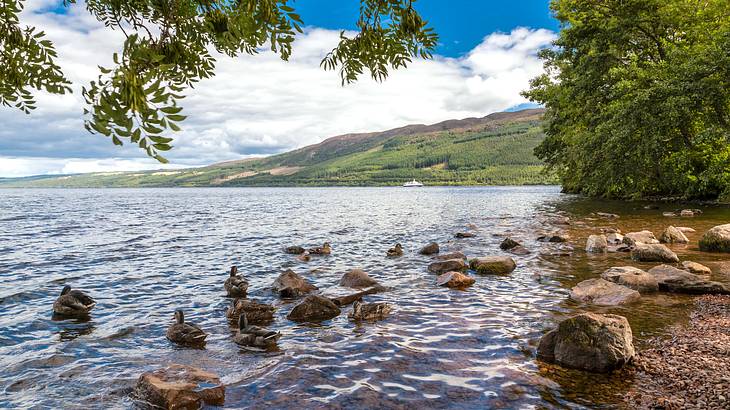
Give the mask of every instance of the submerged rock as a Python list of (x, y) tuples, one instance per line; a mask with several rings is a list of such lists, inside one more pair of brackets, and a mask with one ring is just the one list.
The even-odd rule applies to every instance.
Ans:
[(459, 271), (466, 270), (467, 266), (463, 259), (451, 259), (449, 260), (439, 261), (429, 264), (428, 269), (430, 272), (439, 274), (450, 271)]
[(622, 267), (612, 267), (602, 273), (601, 278), (611, 282), (619, 284), (635, 290), (641, 293), (650, 292), (655, 292), (659, 290), (657, 278), (647, 272), (637, 268), (629, 266), (624, 266)]
[(601, 373), (608, 372), (622, 367), (633, 359), (635, 353), (630, 325), (625, 317), (611, 314), (605, 315), (590, 313), (583, 313), (576, 316), (566, 319), (559, 323), (558, 327), (550, 331), (541, 338), (537, 352), (538, 358), (544, 361), (558, 364), (566, 367)]
[(679, 262), (678, 256), (668, 248), (661, 244), (639, 244), (632, 249), (631, 254), (631, 258), (634, 260), (644, 262), (664, 262), (675, 263)]
[(573, 300), (585, 303), (589, 303), (606, 306), (628, 304), (636, 301), (640, 299), (640, 294), (635, 290), (629, 288), (600, 278), (584, 280), (571, 289), (570, 298)]
[(439, 275), (436, 281), (437, 285), (452, 288), (464, 288), (470, 286), (475, 283), (475, 279), (460, 272), (455, 271), (451, 271)]
[(695, 233), (696, 231), (695, 229), (688, 227), (676, 227), (679, 231), (686, 234), (687, 233)]
[(508, 274), (515, 270), (516, 264), (512, 258), (507, 256), (489, 256), (485, 257), (481, 257), (470, 260), (470, 268), (481, 274), (494, 274), (498, 275), (503, 274)]
[(730, 287), (718, 282), (712, 282), (692, 273), (679, 269), (669, 265), (659, 265), (647, 271), (657, 279), (660, 290), (670, 292), (692, 294), (730, 294)]
[(585, 251), (591, 253), (603, 253), (607, 252), (608, 246), (607, 239), (605, 235), (590, 235), (587, 240)]
[(690, 261), (682, 261), (682, 268), (687, 271), (694, 274), (701, 275), (711, 275), (712, 271), (708, 267), (698, 263)]
[(277, 293), (282, 297), (287, 298), (295, 298), (318, 289), (317, 287), (309, 283), (302, 277), (290, 269), (279, 275), (279, 277), (274, 282), (272, 286), (273, 291)]
[(570, 239), (568, 235), (563, 233), (550, 233), (552, 234), (547, 234), (538, 236), (537, 240), (541, 242), (561, 243), (566, 242)]
[(173, 409), (198, 409), (204, 405), (221, 406), (225, 403), (225, 388), (218, 375), (196, 368), (177, 364), (173, 364), (166, 367), (143, 373), (138, 380), (133, 394), (138, 399), (158, 408)]
[(707, 231), (702, 237), (699, 242), (700, 251), (713, 252), (730, 252), (730, 224), (716, 226)]
[(655, 244), (659, 243), (659, 242), (651, 231), (645, 230), (638, 232), (631, 232), (624, 235), (623, 242), (628, 245), (635, 246), (641, 244)]
[(673, 226), (669, 226), (664, 230), (660, 236), (660, 243), (679, 243), (684, 244), (689, 243), (688, 238), (684, 235), (685, 234)]
[(331, 319), (339, 315), (341, 312), (340, 308), (331, 300), (325, 297), (318, 295), (309, 295), (293, 308), (291, 312), (287, 315), (287, 319), (297, 322), (318, 322)]
[(500, 244), (500, 249), (505, 250), (509, 250), (519, 246), (523, 246), (518, 242), (509, 237), (506, 237)]
[(556, 225), (570, 225), (571, 222), (569, 217), (562, 216), (558, 216), (552, 218), (547, 221), (549, 224)]
[(456, 239), (457, 238), (471, 238), (476, 236), (476, 234), (471, 232), (458, 232), (454, 235)]
[(612, 219), (618, 219), (620, 216), (616, 214), (603, 212), (597, 212), (596, 215), (603, 218)]
[(430, 255), (439, 253), (439, 246), (436, 242), (432, 242), (420, 249), (419, 253), (423, 255)]
[(527, 255), (531, 253), (528, 249), (520, 245), (512, 248), (506, 251), (515, 255)]
[(434, 259), (440, 260), (459, 259), (466, 259), (466, 255), (461, 252), (457, 251), (453, 252), (452, 252), (435, 256), (434, 255)]
[(344, 274), (340, 280), (339, 285), (344, 287), (355, 288), (365, 288), (373, 286), (378, 285), (378, 282), (372, 278), (364, 271), (360, 269), (352, 269)]
[(696, 215), (696, 214), (695, 210), (685, 209), (684, 209), (680, 211), (680, 216), (685, 217), (692, 217)]

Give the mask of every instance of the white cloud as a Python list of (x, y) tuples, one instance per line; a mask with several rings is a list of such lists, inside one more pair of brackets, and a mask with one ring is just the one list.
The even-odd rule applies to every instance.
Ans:
[[(183, 123), (183, 131), (175, 135), (175, 148), (167, 154), (174, 166), (200, 165), (247, 156), (281, 152), (317, 142), (337, 134), (382, 130), (412, 123), (432, 123), (447, 119), (486, 115), (525, 102), (519, 92), (527, 87), (529, 79), (543, 71), (535, 52), (551, 43), (555, 35), (552, 31), (517, 28), (510, 33), (492, 33), (463, 58), (436, 57), (430, 61), (415, 61), (408, 69), (395, 72), (382, 84), (364, 77), (356, 84), (341, 87), (338, 73), (322, 71), (319, 61), (337, 42), (339, 31), (310, 28), (295, 43), (294, 54), (289, 62), (283, 62), (271, 53), (231, 58), (219, 55), (215, 77), (199, 83), (183, 102), (188, 119)], [(87, 134), (82, 125), (80, 87), (98, 75), (97, 65), (111, 65), (111, 54), (122, 45), (122, 34), (105, 29), (78, 4), (66, 15), (33, 12), (47, 6), (48, 1), (37, 0), (28, 3), (23, 21), (43, 29), (56, 45), (61, 66), (76, 86), (74, 94), (64, 96), (38, 95), (39, 108), (29, 117), (7, 108), (0, 108), (0, 176), (15, 176), (32, 174), (162, 168), (135, 147), (115, 148), (107, 138)]]

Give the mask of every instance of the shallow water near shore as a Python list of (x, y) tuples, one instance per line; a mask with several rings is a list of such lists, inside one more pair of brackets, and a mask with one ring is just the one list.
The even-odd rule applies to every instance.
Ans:
[[(0, 190), (0, 392), (0, 408), (128, 408), (134, 404), (128, 395), (140, 373), (171, 363), (190, 364), (219, 374), (227, 385), (226, 406), (233, 408), (374, 408), (589, 408), (613, 406), (631, 385), (631, 377), (622, 373), (600, 377), (536, 363), (534, 356), (536, 341), (562, 317), (581, 310), (617, 313), (629, 318), (637, 344), (686, 319), (693, 298), (666, 294), (647, 296), (630, 307), (599, 309), (566, 301), (571, 285), (597, 276), (607, 267), (629, 265), (648, 268), (654, 265), (631, 262), (627, 254), (588, 255), (582, 250), (587, 236), (603, 227), (619, 227), (623, 232), (650, 229), (658, 236), (667, 225), (696, 228), (689, 245), (672, 245), (682, 260), (693, 260), (713, 267), (713, 280), (729, 282), (730, 264), (724, 255), (700, 253), (696, 244), (702, 232), (714, 225), (730, 222), (730, 208), (702, 206), (703, 214), (692, 218), (664, 217), (661, 212), (682, 207), (676, 204), (660, 204), (660, 209), (643, 209), (644, 203), (594, 201), (559, 193), (559, 187), (495, 187), (429, 188), (284, 188), (45, 190)], [(285, 317), (295, 302), (278, 300), (269, 290), (274, 278), (290, 267), (329, 295), (352, 293), (336, 285), (344, 271), (361, 267), (391, 291), (366, 297), (367, 302), (384, 301), (394, 304), (394, 311), (384, 322), (356, 324), (348, 320), (349, 307), (338, 317), (318, 325), (295, 324)], [(425, 270), (431, 258), (417, 254), (420, 247), (433, 240), (441, 244), (442, 252), (460, 250), (470, 257), (505, 254), (498, 245), (506, 234), (522, 242), (532, 253), (514, 257), (519, 267), (509, 276), (476, 276), (476, 283), (465, 292), (436, 287), (434, 275)], [(230, 303), (221, 286), (232, 263), (250, 281), (249, 298), (276, 305), (276, 319), (269, 327), (283, 332), (277, 352), (262, 353), (243, 350), (233, 343), (225, 312)], [(52, 320), (51, 306), (65, 283), (86, 291), (98, 301), (89, 321)], [(163, 336), (177, 308), (209, 333), (207, 347), (203, 350), (173, 347)], [(303, 263), (282, 251), (288, 245), (318, 246), (329, 240), (333, 254)], [(539, 232), (562, 230), (570, 235), (574, 250), (565, 256), (566, 245), (536, 242)], [(404, 245), (405, 256), (395, 259), (385, 258), (385, 251), (397, 242)], [(571, 216), (571, 226), (551, 225), (548, 220), (557, 215)], [(619, 213), (619, 219), (605, 219), (590, 214), (597, 211)], [(474, 238), (454, 239), (454, 233), (474, 229)]]

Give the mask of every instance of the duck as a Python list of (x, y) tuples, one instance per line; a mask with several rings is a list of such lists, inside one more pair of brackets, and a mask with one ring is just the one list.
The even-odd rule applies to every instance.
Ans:
[(308, 251), (309, 254), (314, 255), (329, 255), (331, 252), (331, 247), (329, 243), (330, 242), (326, 242), (320, 247), (310, 248)]
[(304, 262), (308, 262), (311, 260), (311, 256), (309, 252), (307, 251), (304, 252), (298, 256), (297, 257), (298, 260)]
[(248, 324), (247, 315), (244, 313), (239, 316), (239, 330), (232, 340), (238, 345), (268, 349), (276, 346), (278, 340), (281, 336), (281, 332), (272, 331)]
[(168, 327), (166, 334), (167, 339), (177, 344), (184, 345), (200, 345), (204, 344), (207, 337), (206, 333), (196, 325), (188, 323), (185, 323), (183, 310), (176, 310), (174, 314), (175, 322)]
[(351, 320), (357, 321), (366, 320), (380, 320), (384, 319), (388, 316), (392, 309), (390, 305), (386, 303), (373, 303), (365, 304), (360, 301), (356, 301), (353, 306), (353, 309), (348, 316)]
[(403, 255), (403, 251), (402, 247), (400, 243), (396, 243), (394, 247), (389, 249), (387, 252), (387, 256), (390, 257), (399, 257)]
[(227, 310), (226, 315), (229, 320), (235, 324), (242, 314), (246, 314), (248, 321), (253, 324), (261, 325), (272, 321), (274, 317), (273, 315), (275, 308), (271, 305), (248, 299), (235, 299)]
[(90, 311), (92, 310), (96, 303), (94, 299), (79, 290), (72, 290), (71, 286), (67, 285), (64, 286), (60, 295), (53, 304), (53, 309), (54, 313), (62, 316), (79, 317), (88, 316)]
[(242, 277), (237, 276), (237, 266), (231, 266), (230, 277), (224, 282), (224, 287), (229, 297), (245, 297), (249, 285), (247, 281)]
[(290, 246), (285, 248), (285, 253), (295, 255), (299, 255), (305, 252), (304, 248), (300, 246)]

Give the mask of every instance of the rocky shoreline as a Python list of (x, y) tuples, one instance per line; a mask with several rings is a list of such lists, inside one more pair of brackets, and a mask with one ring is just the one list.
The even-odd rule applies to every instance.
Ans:
[(730, 296), (705, 295), (696, 299), (694, 311), (690, 315), (689, 324), (673, 326), (666, 336), (652, 338), (645, 342), (646, 348), (639, 350), (631, 366), (635, 371), (635, 378), (632, 389), (624, 396), (624, 404), (629, 408), (652, 409), (730, 409)]

